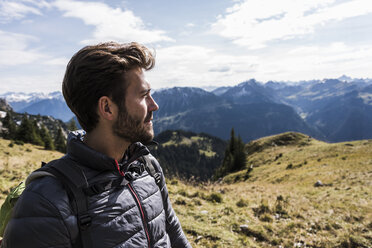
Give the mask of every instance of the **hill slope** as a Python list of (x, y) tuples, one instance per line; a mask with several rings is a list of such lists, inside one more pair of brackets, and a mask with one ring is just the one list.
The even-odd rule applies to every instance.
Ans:
[(29, 144), (18, 145), (8, 140), (0, 139), (0, 202), (2, 203), (5, 198), (9, 192), (10, 188), (17, 186), (20, 182), (26, 178), (32, 171), (40, 167), (42, 161), (47, 162), (60, 157), (64, 155), (60, 152), (54, 151), (48, 151), (43, 149), (43, 147)]
[[(253, 141), (246, 145), (248, 160), (246, 169), (226, 176), (221, 182), (213, 184), (203, 184), (196, 186), (186, 184), (176, 179), (168, 180), (168, 187), (171, 200), (185, 232), (194, 247), (314, 247), (318, 248), (327, 247), (372, 247), (372, 161), (371, 156), (372, 140), (365, 140), (342, 143), (328, 144), (298, 133), (285, 133)], [(29, 145), (9, 147), (9, 141), (0, 139), (0, 178), (1, 202), (10, 185), (15, 185), (32, 170), (39, 167), (41, 160), (48, 161), (61, 155), (60, 153), (44, 151), (39, 147)], [(317, 187), (313, 185), (320, 180), (322, 186)]]
[[(196, 187), (191, 187), (178, 182), (178, 185), (169, 184), (172, 200), (184, 229), (188, 234), (195, 247), (280, 247), (346, 247), (372, 247), (372, 161), (370, 153), (372, 149), (372, 140), (366, 140), (343, 143), (330, 144), (318, 141), (298, 133), (286, 133), (253, 141), (246, 146), (248, 156), (247, 169), (226, 176), (221, 183)], [(323, 186), (315, 187), (316, 181)], [(253, 170), (248, 169), (252, 164)]]

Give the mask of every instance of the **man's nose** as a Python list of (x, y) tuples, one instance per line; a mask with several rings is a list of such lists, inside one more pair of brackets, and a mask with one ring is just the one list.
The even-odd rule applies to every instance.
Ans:
[(156, 102), (153, 98), (154, 97), (150, 96), (149, 109), (149, 111), (157, 111), (159, 108), (158, 104)]

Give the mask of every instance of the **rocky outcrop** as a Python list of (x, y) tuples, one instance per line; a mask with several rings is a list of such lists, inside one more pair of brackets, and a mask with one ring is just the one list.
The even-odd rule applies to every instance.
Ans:
[(0, 98), (0, 111), (13, 111), (12, 107), (8, 104), (6, 100), (2, 98)]

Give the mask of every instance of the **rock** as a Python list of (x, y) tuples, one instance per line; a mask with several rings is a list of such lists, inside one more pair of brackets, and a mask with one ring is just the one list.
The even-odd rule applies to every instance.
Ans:
[(208, 214), (208, 211), (206, 210), (202, 210), (200, 213), (204, 215)]
[(294, 247), (299, 247), (297, 248), (306, 247), (304, 242), (303, 241), (299, 241), (301, 242), (294, 243)]
[(8, 111), (13, 111), (12, 107), (8, 104), (6, 100), (2, 98), (0, 98), (0, 110), (5, 112)]
[(322, 182), (319, 180), (313, 185), (316, 187), (320, 187), (324, 186)]
[(240, 225), (241, 232), (242, 230), (243, 232), (248, 231), (248, 225), (244, 224), (245, 225)]
[(197, 243), (204, 237), (200, 235), (198, 236), (197, 236), (196, 240), (195, 238), (195, 243)]
[(221, 189), (217, 191), (220, 192), (218, 193), (225, 194), (225, 190), (223, 189)]

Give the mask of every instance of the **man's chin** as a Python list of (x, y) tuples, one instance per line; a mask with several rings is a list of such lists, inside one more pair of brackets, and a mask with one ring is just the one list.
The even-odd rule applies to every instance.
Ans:
[(150, 129), (152, 130), (144, 130), (143, 134), (139, 137), (137, 138), (140, 138), (136, 141), (142, 142), (140, 143), (146, 144), (152, 141), (154, 137), (154, 132), (152, 128)]

